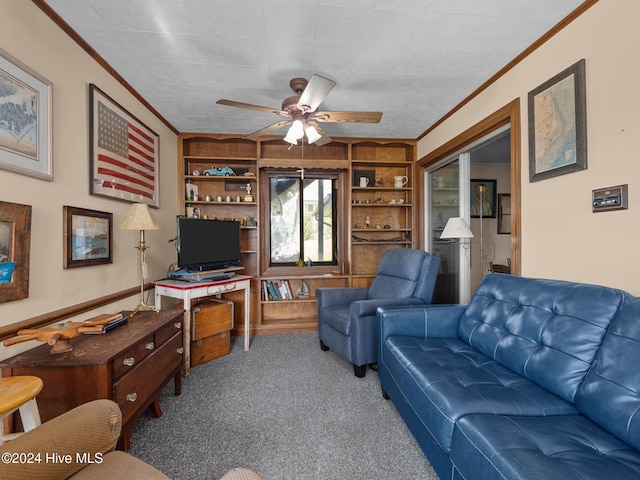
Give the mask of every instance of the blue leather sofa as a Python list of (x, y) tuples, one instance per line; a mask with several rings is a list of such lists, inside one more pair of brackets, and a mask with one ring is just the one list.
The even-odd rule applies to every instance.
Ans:
[(469, 305), (439, 305), (384, 307), (377, 310), (381, 326), (379, 376), (383, 391), (393, 402), (441, 479), (487, 480), (492, 479), (640, 479), (640, 299), (622, 291), (600, 286), (491, 273), (484, 278)]

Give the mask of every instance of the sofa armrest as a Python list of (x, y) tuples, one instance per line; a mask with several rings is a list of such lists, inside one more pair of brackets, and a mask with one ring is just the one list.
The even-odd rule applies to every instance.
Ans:
[(329, 288), (320, 288), (316, 289), (315, 293), (318, 303), (318, 309), (336, 305), (344, 305), (349, 304), (355, 301), (366, 299), (368, 292), (368, 288), (335, 287)]
[(380, 307), (377, 311), (378, 318), (380, 323), (380, 340), (382, 345), (388, 336), (408, 336), (426, 338), (457, 338), (458, 323), (466, 309), (467, 305), (431, 305), (420, 305), (402, 306)]
[(420, 298), (409, 297), (407, 298), (384, 298), (363, 300), (359, 300), (351, 303), (350, 310), (350, 314), (353, 319), (355, 314), (356, 317), (371, 316), (376, 315), (376, 311), (378, 307), (404, 306), (413, 305), (425, 305), (424, 301)]
[[(0, 446), (0, 454), (30, 455), (34, 461), (30, 463), (26, 462), (0, 462), (0, 478), (13, 479), (66, 479), (93, 461), (100, 461), (103, 455), (114, 449), (120, 435), (122, 418), (119, 406), (111, 400), (102, 399), (83, 404)], [(60, 458), (70, 459), (69, 464)], [(56, 455), (57, 462), (50, 455)]]

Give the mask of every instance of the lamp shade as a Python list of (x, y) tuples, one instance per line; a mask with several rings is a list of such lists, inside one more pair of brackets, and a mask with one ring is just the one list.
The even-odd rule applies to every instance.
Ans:
[(140, 203), (132, 204), (118, 228), (122, 229), (137, 230), (157, 230), (161, 228), (149, 209), (148, 205)]
[(469, 238), (474, 237), (474, 236), (464, 219), (460, 217), (453, 217), (448, 220), (442, 233), (440, 237), (442, 239)]
[(313, 125), (310, 125), (306, 127), (305, 131), (309, 143), (313, 143), (322, 138), (321, 136)]
[(284, 140), (292, 145), (297, 145), (297, 138), (296, 138), (292, 135), (291, 128), (289, 128), (289, 129), (286, 136), (285, 135)]

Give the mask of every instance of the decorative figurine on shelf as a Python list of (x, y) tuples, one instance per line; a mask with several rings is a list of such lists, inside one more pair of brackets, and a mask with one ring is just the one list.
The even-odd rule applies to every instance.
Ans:
[(247, 183), (245, 188), (247, 192), (247, 193), (244, 197), (244, 201), (247, 202), (253, 202), (253, 197), (251, 194), (251, 184), (249, 183)]
[(299, 298), (309, 298), (310, 296), (310, 289), (307, 283), (303, 280), (302, 280), (300, 284), (296, 290), (296, 297)]
[(371, 221), (369, 216), (366, 216), (365, 223), (365, 228), (370, 228), (371, 224)]
[(375, 182), (375, 186), (381, 187), (384, 186), (384, 182), (383, 178), (379, 177), (380, 178), (376, 178)]

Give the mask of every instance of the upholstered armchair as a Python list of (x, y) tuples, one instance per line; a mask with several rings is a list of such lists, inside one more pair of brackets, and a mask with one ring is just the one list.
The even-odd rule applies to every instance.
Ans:
[(379, 306), (414, 304), (430, 304), (441, 259), (420, 250), (397, 248), (386, 251), (381, 259), (376, 276), (369, 288), (317, 288), (316, 293), (318, 305), (318, 327), (321, 350), (332, 349), (353, 364), (355, 375), (360, 378), (365, 376), (367, 367), (377, 363), (378, 351), (379, 326), (376, 311)]
[[(114, 450), (120, 434), (122, 417), (119, 405), (110, 400), (102, 399), (83, 404), (35, 428), (0, 446), (0, 454), (3, 460), (0, 464), (0, 480), (54, 480), (71, 478), (75, 480), (123, 479), (132, 480), (169, 480), (167, 476), (148, 464), (122, 451)], [(226, 473), (220, 480), (262, 480), (259, 475), (249, 469), (237, 468)]]

